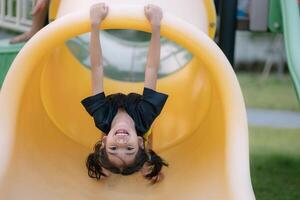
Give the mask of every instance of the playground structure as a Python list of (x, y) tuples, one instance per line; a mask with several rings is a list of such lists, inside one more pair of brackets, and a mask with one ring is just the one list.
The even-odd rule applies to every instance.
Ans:
[(283, 33), (284, 37), (287, 58), (289, 71), (291, 75), (294, 85), (298, 100), (300, 104), (300, 56), (299, 58), (300, 52), (300, 46), (299, 48), (300, 40), (300, 22), (299, 3), (295, 0), (296, 1), (272, 0), (270, 6), (270, 13), (269, 27), (272, 32), (279, 32)]
[[(247, 200), (255, 199), (251, 185), (249, 169), (248, 136), (245, 107), (240, 88), (231, 66), (222, 52), (208, 36), (213, 37), (215, 28), (215, 18), (212, 1), (179, 1), (172, 8), (171, 1), (151, 1), (165, 10), (161, 31), (162, 36), (185, 48), (193, 56), (185, 65), (158, 80), (158, 90), (169, 94), (169, 100), (163, 112), (153, 127), (154, 147), (169, 163), (170, 167), (164, 171), (166, 179), (157, 185), (150, 186), (139, 174), (127, 177), (114, 175), (106, 180), (98, 182), (88, 178), (84, 163), (86, 157), (92, 146), (99, 138), (99, 132), (94, 126), (92, 121), (80, 105), (80, 100), (90, 94), (90, 72), (72, 52), (66, 44), (67, 40), (89, 31), (89, 6), (96, 1), (81, 1), (62, 0), (53, 2), (50, 12), (55, 16), (55, 20), (35, 35), (22, 49), (14, 61), (4, 81), (0, 95), (0, 137), (1, 155), (0, 170), (0, 199), (7, 199), (132, 199), (226, 199)], [(132, 1), (126, 4), (115, 1), (109, 1), (110, 13), (102, 28), (107, 29), (128, 29), (150, 32), (149, 25), (143, 14), (143, 6), (147, 1)], [(127, 82), (105, 77), (104, 85), (106, 93), (123, 92), (141, 92), (143, 82)]]
[(291, 75), (299, 103), (300, 103), (300, 58), (299, 56), (300, 52), (300, 48), (298, 44), (300, 44), (300, 18), (299, 9), (300, 1), (298, 0), (257, 0), (251, 0), (249, 7), (249, 16), (248, 25), (242, 29), (253, 31), (265, 32), (269, 30), (269, 31), (273, 33), (282, 33), (284, 37), (285, 51), (287, 59), (289, 71)]
[[(237, 27), (242, 30), (247, 30), (257, 32), (265, 32), (269, 31), (276, 34), (278, 33), (282, 33), (284, 37), (285, 50), (289, 71), (291, 75), (298, 100), (300, 105), (300, 57), (298, 56), (300, 53), (300, 48), (298, 44), (300, 43), (299, 34), (300, 36), (300, 16), (299, 11), (300, 7), (300, 1), (298, 0), (240, 0), (245, 3), (249, 5), (244, 5), (245, 9), (239, 10), (241, 17), (239, 20), (239, 24)], [(234, 53), (234, 49), (233, 44), (231, 47), (227, 45), (224, 50), (230, 55)], [(270, 63), (266, 63), (264, 71), (269, 71), (271, 66)], [(234, 36), (228, 35), (223, 36), (224, 40), (228, 38)], [(243, 14), (242, 10), (248, 13)], [(274, 48), (278, 48), (278, 45), (274, 46)], [(232, 2), (236, 0), (228, 0)], [(226, 27), (227, 24), (223, 25)], [(234, 29), (235, 32), (235, 26)]]

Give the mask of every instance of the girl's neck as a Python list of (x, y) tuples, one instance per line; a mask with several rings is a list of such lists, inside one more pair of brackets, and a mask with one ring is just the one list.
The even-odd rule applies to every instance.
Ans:
[(129, 125), (134, 127), (134, 122), (132, 118), (130, 116), (124, 109), (120, 108), (119, 108), (117, 113), (114, 118), (111, 125), (112, 125), (112, 127), (120, 122), (125, 122)]

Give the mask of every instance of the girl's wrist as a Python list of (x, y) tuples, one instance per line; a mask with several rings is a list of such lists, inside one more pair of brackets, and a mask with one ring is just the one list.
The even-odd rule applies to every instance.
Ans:
[(152, 27), (152, 31), (160, 31), (160, 29), (161, 25), (159, 24), (153, 24), (151, 25)]
[(101, 22), (95, 23), (92, 22), (91, 24), (91, 28), (94, 29), (99, 29), (99, 28), (101, 24)]

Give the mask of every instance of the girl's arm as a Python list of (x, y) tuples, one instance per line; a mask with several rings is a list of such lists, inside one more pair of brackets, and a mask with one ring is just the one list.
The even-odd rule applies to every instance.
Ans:
[(146, 68), (145, 73), (145, 87), (154, 90), (156, 90), (157, 75), (160, 62), (160, 27), (162, 16), (162, 9), (157, 6), (153, 5), (149, 5), (145, 6), (145, 15), (149, 21), (151, 25), (152, 30), (152, 34), (150, 42), (149, 52), (148, 52)]
[(103, 62), (102, 51), (100, 41), (100, 34), (99, 27), (101, 26), (101, 22), (104, 20), (108, 13), (108, 5), (107, 7), (104, 3), (100, 3), (92, 6), (91, 5), (90, 14), (91, 26), (90, 47), (90, 55), (91, 67), (91, 71), (92, 89), (93, 95), (103, 92)]

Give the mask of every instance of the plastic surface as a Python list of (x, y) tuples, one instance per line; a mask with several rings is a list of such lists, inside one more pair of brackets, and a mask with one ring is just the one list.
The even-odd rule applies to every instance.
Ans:
[(270, 0), (269, 3), (269, 13), (268, 26), (271, 32), (280, 33), (282, 33), (283, 29), (282, 22), (282, 15), (281, 11), (280, 0)]
[[(165, 12), (161, 30), (163, 36), (183, 46), (195, 56), (189, 64), (177, 72), (158, 80), (158, 90), (169, 94), (168, 102), (162, 113), (153, 126), (154, 148), (169, 162), (170, 167), (164, 171), (166, 180), (156, 185), (150, 185), (138, 174), (126, 177), (115, 175), (103, 181), (96, 181), (88, 178), (84, 160), (99, 137), (99, 132), (95, 127), (91, 119), (80, 104), (81, 99), (91, 94), (90, 79), (90, 71), (82, 66), (64, 44), (67, 39), (89, 31), (90, 26), (89, 22), (88, 5), (81, 10), (61, 16), (34, 36), (23, 48), (14, 61), (4, 82), (0, 95), (0, 148), (0, 199), (46, 200), (51, 199), (138, 199), (187, 199), (191, 200), (210, 199), (250, 200), (255, 199), (251, 185), (249, 166), (247, 121), (244, 102), (239, 85), (231, 66), (224, 55), (214, 42), (194, 25)], [(149, 25), (144, 16), (142, 6), (110, 5), (110, 14), (103, 24), (103, 29), (130, 29), (150, 31)], [(123, 82), (105, 78), (104, 83), (106, 93), (123, 92), (141, 92), (144, 83), (135, 83)], [(58, 13), (62, 14), (65, 0), (63, 1)]]
[(299, 6), (297, 1), (295, 0), (288, 0), (290, 1), (281, 0), (280, 3), (281, 3), (281, 7), (283, 26), (284, 37), (286, 48), (286, 52), (288, 63), (289, 70), (292, 77), (296, 92), (299, 104), (300, 102), (300, 47), (300, 21)]

